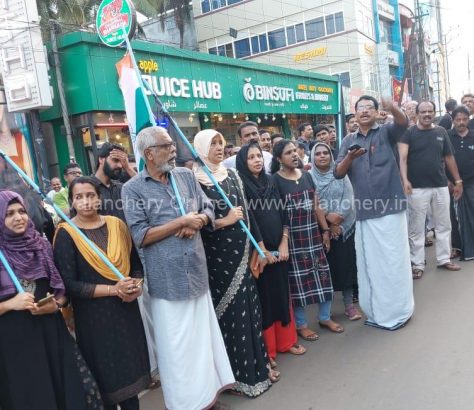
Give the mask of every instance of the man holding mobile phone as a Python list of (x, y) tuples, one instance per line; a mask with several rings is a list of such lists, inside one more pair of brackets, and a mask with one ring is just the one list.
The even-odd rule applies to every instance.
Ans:
[(342, 142), (335, 171), (336, 178), (342, 178), (348, 173), (354, 189), (356, 216), (356, 231), (355, 242), (356, 246), (360, 305), (367, 317), (366, 324), (390, 330), (394, 330), (404, 326), (413, 314), (414, 306), (406, 214), (407, 204), (401, 181), (395, 153), (396, 143), (408, 127), (408, 118), (389, 98), (382, 99), (383, 109), (393, 115), (394, 123), (380, 125), (376, 122), (379, 115), (379, 103), (373, 96), (361, 96), (355, 105), (356, 117), (359, 127), (357, 131), (346, 136)]

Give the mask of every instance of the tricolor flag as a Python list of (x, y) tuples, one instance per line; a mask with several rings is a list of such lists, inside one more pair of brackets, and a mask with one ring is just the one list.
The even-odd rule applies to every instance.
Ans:
[(119, 77), (119, 86), (123, 95), (126, 114), (136, 162), (140, 171), (143, 167), (143, 161), (140, 157), (139, 153), (136, 148), (136, 137), (140, 130), (153, 124), (153, 115), (149, 110), (145, 99), (146, 97), (139, 78), (139, 73), (135, 71), (129, 52), (116, 64)]

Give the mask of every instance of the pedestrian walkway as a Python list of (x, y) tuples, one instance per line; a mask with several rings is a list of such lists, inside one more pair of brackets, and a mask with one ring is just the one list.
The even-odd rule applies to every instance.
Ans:
[[(313, 342), (303, 342), (308, 351), (304, 356), (278, 355), (278, 362), (282, 377), (268, 392), (256, 399), (249, 399), (223, 394), (219, 400), (226, 405), (226, 410), (307, 410), (311, 409), (346, 410), (384, 409), (417, 410), (461, 410), (473, 408), (474, 392), (472, 385), (474, 378), (474, 356), (472, 352), (474, 341), (473, 299), (474, 283), (474, 261), (461, 263), (462, 271), (452, 272), (436, 269), (434, 251), (431, 247), (427, 252), (428, 265), (422, 280), (415, 281), (415, 315), (405, 328), (395, 332), (384, 331), (366, 326), (360, 322), (350, 322), (344, 319), (342, 298), (339, 293), (333, 308), (335, 314), (334, 319), (341, 322), (347, 330), (341, 334), (334, 334), (319, 328), (320, 340)], [(165, 410), (162, 395), (159, 389), (145, 395), (141, 400), (141, 410)], [(313, 314), (310, 325), (317, 329)]]

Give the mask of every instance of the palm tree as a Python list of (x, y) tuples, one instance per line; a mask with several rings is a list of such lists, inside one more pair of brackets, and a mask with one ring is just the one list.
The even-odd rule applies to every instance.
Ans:
[(167, 12), (172, 11), (173, 13), (175, 22), (180, 34), (180, 48), (183, 48), (184, 44), (184, 32), (186, 25), (190, 23), (191, 18), (192, 2), (189, 0), (162, 0), (160, 8), (160, 21), (163, 32), (165, 28), (165, 23)]
[[(91, 29), (95, 21), (95, 14), (102, 0), (37, 0), (38, 11), (41, 18), (41, 25), (43, 33), (45, 39), (49, 38), (49, 20), (55, 20), (67, 31), (75, 31), (79, 29)], [(133, 2), (137, 11), (150, 18), (157, 15), (161, 10), (165, 0), (134, 0)]]

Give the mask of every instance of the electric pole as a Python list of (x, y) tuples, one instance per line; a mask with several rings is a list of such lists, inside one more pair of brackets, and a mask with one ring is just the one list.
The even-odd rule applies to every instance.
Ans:
[(75, 158), (75, 154), (74, 147), (72, 139), (72, 133), (66, 101), (62, 78), (62, 74), (60, 68), (60, 62), (58, 53), (56, 33), (56, 22), (50, 19), (50, 27), (51, 39), (55, 69), (57, 79), (58, 89), (59, 96), (66, 134), (66, 137), (69, 155), (69, 161), (73, 161)]
[(415, 20), (415, 24), (418, 23), (417, 38), (418, 59), (417, 64), (418, 77), (419, 79), (418, 84), (420, 88), (420, 94), (421, 100), (430, 100), (429, 84), (427, 72), (426, 56), (425, 47), (425, 40), (422, 17), (424, 17), (421, 11), (419, 0), (415, 0), (415, 7), (416, 13)]

